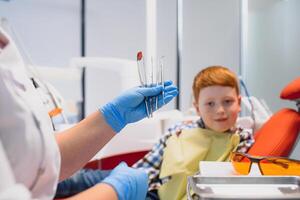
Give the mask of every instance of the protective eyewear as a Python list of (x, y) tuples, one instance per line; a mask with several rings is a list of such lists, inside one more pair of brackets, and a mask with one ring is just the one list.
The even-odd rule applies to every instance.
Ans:
[(249, 174), (251, 169), (252, 163), (257, 163), (257, 164), (262, 175), (283, 175), (296, 176), (300, 176), (300, 161), (281, 157), (261, 156), (252, 156), (248, 154), (236, 152), (232, 152), (230, 158), (233, 167), (236, 172), (242, 175), (246, 175)]

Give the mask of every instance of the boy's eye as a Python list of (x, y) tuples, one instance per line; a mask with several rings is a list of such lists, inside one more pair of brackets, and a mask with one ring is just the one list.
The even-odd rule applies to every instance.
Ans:
[(231, 99), (228, 99), (224, 101), (225, 106), (226, 105), (229, 105), (233, 103), (235, 101)]
[(213, 102), (207, 102), (206, 105), (210, 107), (212, 107), (216, 104)]

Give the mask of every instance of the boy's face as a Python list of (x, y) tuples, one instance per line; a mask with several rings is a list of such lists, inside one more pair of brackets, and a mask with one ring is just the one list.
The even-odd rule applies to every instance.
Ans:
[(200, 92), (198, 101), (194, 105), (196, 108), (197, 112), (204, 122), (207, 128), (219, 132), (224, 132), (228, 130), (235, 125), (238, 115), (240, 111), (240, 96), (237, 95), (235, 88), (227, 86), (219, 86), (211, 86), (203, 88)]

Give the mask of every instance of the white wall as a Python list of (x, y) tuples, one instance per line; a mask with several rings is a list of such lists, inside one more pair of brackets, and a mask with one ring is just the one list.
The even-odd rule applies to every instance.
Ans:
[[(86, 56), (107, 57), (114, 57), (132, 60), (136, 60), (136, 55), (139, 50), (146, 52), (146, 41), (147, 37), (146, 28), (146, 0), (129, 0), (131, 1), (117, 0), (112, 1), (106, 0), (87, 0), (87, 19), (86, 36), (87, 40), (86, 45)], [(176, 58), (176, 1), (172, 0), (158, 1), (157, 2), (157, 50), (157, 57), (165, 56), (165, 79), (175, 80)], [(163, 109), (171, 109), (175, 107), (175, 102), (173, 101)]]
[(189, 1), (183, 1), (183, 44), (181, 78), (181, 108), (184, 111), (190, 107), (192, 100), (191, 96), (193, 77), (202, 69), (211, 65), (223, 65), (228, 67), (237, 73), (239, 68), (240, 60), (239, 54), (240, 42), (240, 25), (239, 27), (240, 19), (240, 0), (191, 0)]
[(7, 1), (9, 2), (0, 1), (0, 17), (4, 17), (8, 19), (9, 23), (14, 29), (26, 49), (31, 56), (34, 64), (45, 66), (55, 66), (60, 67), (65, 66), (69, 63), (69, 58), (81, 55), (80, 54), (80, 25), (79, 20), (80, 18), (79, 1), (69, 0), (59, 1), (61, 0), (53, 0), (49, 1), (43, 0), (18, 0), (14, 1)]
[(136, 53), (140, 50), (144, 50), (146, 46), (145, 4), (145, 1), (135, 0), (126, 1), (120, 0), (108, 1), (110, 0), (86, 0), (86, 15), (87, 13), (86, 22), (86, 52), (87, 56), (114, 57), (135, 60), (136, 58)]
[(176, 33), (177, 29), (176, 18), (177, 13), (176, 10), (176, 1), (172, 0), (157, 0), (157, 57), (164, 56), (164, 66), (165, 64), (164, 74), (165, 80), (172, 80), (176, 83), (175, 78), (176, 80), (176, 61), (177, 57), (176, 40)]
[(250, 92), (255, 96), (265, 99), (270, 108), (274, 112), (284, 107), (296, 108), (295, 104), (279, 98), (281, 90), (291, 81), (300, 75), (300, 41), (299, 37), (300, 33), (300, 27), (299, 23), (300, 15), (300, 1), (296, 0), (283, 1), (281, 0), (249, 0), (249, 6), (248, 49), (247, 64), (245, 68), (246, 82), (249, 87)]

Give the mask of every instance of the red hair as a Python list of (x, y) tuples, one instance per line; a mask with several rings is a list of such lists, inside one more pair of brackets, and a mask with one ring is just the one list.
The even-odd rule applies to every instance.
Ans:
[(235, 74), (227, 68), (222, 66), (210, 66), (200, 71), (195, 77), (193, 83), (193, 93), (195, 100), (198, 100), (201, 89), (205, 88), (205, 87), (218, 85), (221, 86), (228, 86), (234, 88), (235, 88), (237, 95), (241, 94), (240, 93), (239, 91), (238, 80)]

